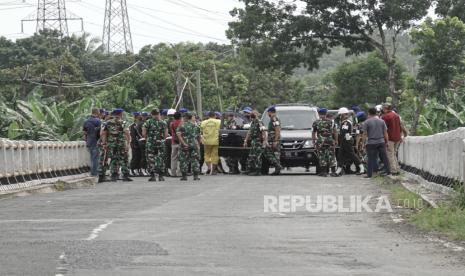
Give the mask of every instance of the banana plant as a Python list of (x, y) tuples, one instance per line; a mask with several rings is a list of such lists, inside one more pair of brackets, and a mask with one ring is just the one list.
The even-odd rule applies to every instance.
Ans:
[(100, 102), (96, 101), (89, 97), (86, 97), (78, 101), (70, 103), (63, 102), (59, 103), (49, 103), (45, 100), (36, 96), (30, 96), (26, 101), (21, 100), (17, 101), (11, 108), (4, 104), (0, 105), (0, 109), (2, 112), (2, 119), (5, 119), (9, 124), (5, 132), (10, 139), (52, 140), (68, 141), (69, 140), (79, 140), (82, 136), (82, 126), (88, 115), (92, 106), (101, 106)]

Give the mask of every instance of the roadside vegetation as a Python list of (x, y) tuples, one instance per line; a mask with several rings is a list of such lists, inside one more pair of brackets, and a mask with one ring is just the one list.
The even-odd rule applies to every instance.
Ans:
[(391, 203), (393, 207), (397, 206), (411, 210), (402, 214), (403, 218), (420, 229), (435, 234), (444, 235), (453, 240), (465, 241), (465, 197), (463, 193), (463, 188), (457, 189), (457, 193), (453, 197), (446, 201), (439, 203), (436, 209), (431, 206), (418, 195), (407, 190), (401, 183), (399, 179), (394, 180), (384, 177), (379, 177), (375, 179), (383, 188), (389, 191)]

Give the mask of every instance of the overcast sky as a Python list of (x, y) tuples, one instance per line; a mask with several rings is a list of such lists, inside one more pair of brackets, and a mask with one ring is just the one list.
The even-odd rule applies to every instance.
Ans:
[[(228, 21), (232, 19), (228, 12), (235, 7), (242, 5), (236, 0), (126, 0), (135, 51), (148, 44), (155, 44), (159, 42), (178, 42), (182, 41), (205, 42), (212, 41), (220, 43), (229, 43), (225, 35)], [(23, 30), (25, 34), (21, 34), (21, 20), (36, 12), (37, 0), (0, 0), (0, 35), (12, 39), (19, 38), (33, 34), (35, 30), (35, 22), (26, 22)], [(105, 0), (66, 0), (68, 16), (72, 14), (84, 18), (84, 30), (94, 36), (101, 38), (104, 18)], [(80, 22), (69, 22), (69, 33), (80, 33)]]

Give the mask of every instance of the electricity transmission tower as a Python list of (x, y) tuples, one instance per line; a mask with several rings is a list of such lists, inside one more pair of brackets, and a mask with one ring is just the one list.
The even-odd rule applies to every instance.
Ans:
[(83, 31), (83, 19), (74, 15), (66, 10), (65, 0), (37, 0), (37, 11), (21, 21), (21, 28), (24, 33), (24, 22), (36, 22), (36, 32), (47, 29), (50, 30), (58, 30), (62, 36), (69, 36), (68, 27), (68, 21), (81, 21), (81, 31)]
[(105, 17), (104, 21), (103, 34), (102, 43), (103, 41), (104, 48), (107, 53), (124, 53), (133, 52), (133, 47), (128, 14), (127, 9), (126, 0), (106, 0)]

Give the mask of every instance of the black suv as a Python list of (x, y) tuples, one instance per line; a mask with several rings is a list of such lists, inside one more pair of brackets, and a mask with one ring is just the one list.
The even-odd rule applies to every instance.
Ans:
[[(283, 167), (301, 167), (308, 168), (311, 166), (318, 166), (318, 163), (315, 148), (312, 142), (312, 124), (319, 118), (317, 108), (302, 104), (280, 104), (276, 105), (277, 115), (281, 122), (281, 156), (280, 160)], [(249, 149), (241, 147), (247, 133), (247, 123), (243, 126), (235, 130), (227, 130), (222, 128), (220, 131), (220, 156), (225, 157), (234, 156), (244, 158), (248, 153)], [(269, 118), (266, 111), (262, 115), (262, 120), (265, 126), (268, 127)], [(269, 165), (264, 159), (262, 170), (262, 174), (267, 174)]]

